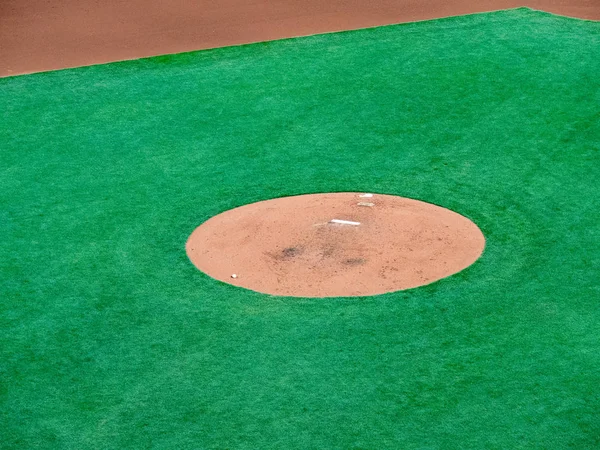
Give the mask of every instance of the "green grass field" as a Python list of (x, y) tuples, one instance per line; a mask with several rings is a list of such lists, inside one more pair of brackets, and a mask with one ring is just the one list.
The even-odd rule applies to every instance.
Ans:
[[(600, 24), (521, 9), (226, 48), (0, 79), (0, 275), (0, 448), (126, 449), (133, 448), (222, 449), (535, 449), (598, 448), (600, 444)], [(375, 297), (324, 299), (272, 297), (220, 283), (199, 272), (187, 259), (184, 242), (195, 227), (217, 213), (247, 203), (281, 196), (330, 191), (366, 191), (401, 195), (441, 205), (472, 219), (485, 233), (488, 245), (481, 259), (465, 271), (425, 287)]]

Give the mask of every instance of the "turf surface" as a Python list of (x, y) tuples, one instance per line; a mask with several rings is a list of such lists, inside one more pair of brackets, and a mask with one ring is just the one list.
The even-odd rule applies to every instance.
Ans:
[[(492, 13), (160, 57), (0, 80), (0, 169), (1, 293), (0, 312), (0, 424), (2, 448), (362, 448), (443, 449), (592, 448), (600, 446), (600, 228), (598, 224), (600, 157), (600, 23), (568, 19), (526, 9)], [(467, 270), (426, 287), (374, 297), (323, 300), (271, 297), (219, 283), (197, 271), (185, 256), (184, 243), (191, 231), (211, 215), (250, 202), (293, 194), (352, 190), (399, 194), (448, 207), (476, 221), (488, 239), (484, 256)]]

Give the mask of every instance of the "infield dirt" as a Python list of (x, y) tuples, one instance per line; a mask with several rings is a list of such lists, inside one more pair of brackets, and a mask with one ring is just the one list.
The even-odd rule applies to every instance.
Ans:
[(84, 1), (66, 0), (59, 2), (43, 1), (5, 0), (0, 3), (0, 77), (166, 54), (284, 38), (421, 20), (524, 6), (573, 17), (600, 20), (600, 0), (482, 0), (477, 2), (465, 0), (446, 1), (442, 0), (331, 0), (257, 0), (253, 1), (223, 0), (218, 2), (178, 0), (166, 2), (154, 0), (105, 1)]

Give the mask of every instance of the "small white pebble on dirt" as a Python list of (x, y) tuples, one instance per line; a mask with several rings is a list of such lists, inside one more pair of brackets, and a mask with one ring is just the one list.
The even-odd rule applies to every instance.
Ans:
[(231, 275), (231, 278), (235, 278), (233, 279), (237, 278), (237, 273), (236, 275), (235, 273)]

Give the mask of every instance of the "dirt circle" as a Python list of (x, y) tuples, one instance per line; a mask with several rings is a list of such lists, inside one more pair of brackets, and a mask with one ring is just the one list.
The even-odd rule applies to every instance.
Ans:
[(481, 231), (472, 221), (450, 210), (424, 202), (391, 195), (351, 193), (327, 193), (279, 198), (246, 205), (222, 213), (208, 220), (193, 231), (186, 244), (187, 255), (196, 267), (210, 276), (227, 283), (268, 294), (299, 297), (327, 297), (375, 295), (425, 285), (460, 271), (475, 262), (483, 252), (485, 239)]

